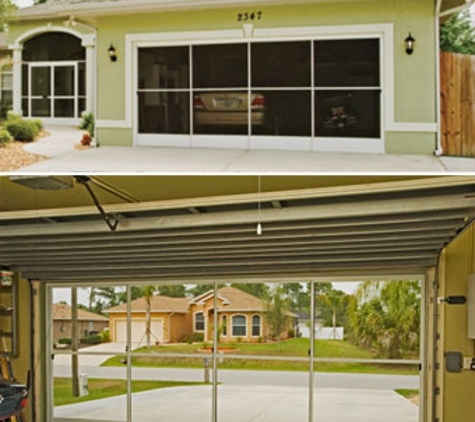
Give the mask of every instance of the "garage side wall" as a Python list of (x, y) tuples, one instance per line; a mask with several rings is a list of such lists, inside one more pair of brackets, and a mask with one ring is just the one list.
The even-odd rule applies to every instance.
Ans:
[[(475, 227), (473, 225), (448, 246), (441, 258), (440, 284), (439, 297), (462, 296), (467, 296), (469, 276), (475, 273)], [(443, 384), (438, 386), (441, 392), (438, 407), (438, 417), (441, 421), (448, 422), (468, 421), (475, 413), (475, 371), (463, 370), (459, 373), (447, 372), (446, 367), (446, 362), (441, 353), (439, 359), (442, 372), (440, 379)], [(440, 322), (439, 329), (444, 352), (459, 352), (466, 357), (475, 357), (475, 341), (468, 338), (467, 326), (468, 322), (468, 309), (467, 304), (461, 305), (450, 305), (446, 303), (438, 305)]]

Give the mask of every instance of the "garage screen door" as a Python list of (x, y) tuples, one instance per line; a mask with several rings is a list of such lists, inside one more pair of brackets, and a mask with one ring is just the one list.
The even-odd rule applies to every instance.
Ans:
[(138, 100), (139, 134), (251, 135), (274, 136), (338, 138), (380, 138), (381, 126), (380, 52), (379, 39), (267, 42), (167, 47), (139, 48)]
[[(132, 329), (132, 333), (131, 342), (136, 345), (146, 345), (146, 324), (145, 319), (139, 319), (131, 321)], [(156, 341), (163, 342), (163, 321), (152, 320), (151, 326), (151, 330), (152, 334), (151, 337), (152, 343), (155, 343)], [(116, 324), (116, 342), (123, 343), (127, 343), (127, 325), (126, 321), (118, 321)]]

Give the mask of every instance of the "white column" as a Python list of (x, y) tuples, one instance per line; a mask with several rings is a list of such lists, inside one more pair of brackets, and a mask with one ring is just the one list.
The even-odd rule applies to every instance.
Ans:
[(96, 65), (95, 64), (96, 57), (95, 52), (95, 45), (87, 45), (86, 48), (86, 111), (95, 113), (95, 84), (96, 86), (95, 79), (96, 75), (95, 70)]
[(22, 104), (22, 47), (13, 49), (13, 112), (20, 115), (23, 115)]

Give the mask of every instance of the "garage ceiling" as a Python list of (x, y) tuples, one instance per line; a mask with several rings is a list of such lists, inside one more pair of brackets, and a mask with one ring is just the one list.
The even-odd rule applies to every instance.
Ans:
[[(120, 220), (117, 231), (110, 231), (95, 207), (83, 206), (92, 202), (83, 186), (74, 185), (72, 189), (47, 193), (51, 197), (40, 206), (27, 208), (27, 197), (44, 195), (17, 185), (7, 178), (0, 179), (0, 198), (8, 190), (17, 194), (20, 207), (3, 206), (0, 215), (0, 264), (21, 270), (25, 277), (49, 281), (82, 282), (173, 280), (199, 281), (208, 279), (293, 277), (384, 272), (411, 273), (422, 271), (434, 265), (441, 250), (472, 222), (475, 215), (475, 179), (470, 177), (396, 178), (363, 178), (356, 182), (354, 178), (310, 177), (295, 178), (289, 177), (232, 177), (210, 176), (206, 178), (192, 177), (131, 176), (126, 178), (100, 177), (91, 186), (104, 203), (107, 214)], [(161, 186), (166, 180), (176, 185), (175, 195), (144, 194), (144, 187)], [(207, 195), (194, 196), (188, 187), (199, 179), (208, 181)], [(116, 189), (101, 194), (100, 182)], [(233, 194), (213, 196), (213, 185), (222, 193), (228, 191)], [(57, 205), (69, 197), (71, 206)], [(257, 234), (257, 223), (262, 222), (262, 235)], [(294, 186), (291, 190), (278, 190), (279, 186), (285, 187)], [(129, 199), (117, 199), (117, 192)], [(257, 180), (261, 185), (261, 191), (257, 192)]]

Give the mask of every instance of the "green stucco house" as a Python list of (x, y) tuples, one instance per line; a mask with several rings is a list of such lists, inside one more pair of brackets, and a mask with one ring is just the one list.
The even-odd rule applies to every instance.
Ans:
[(191, 148), (210, 147), (242, 149), (273, 149), (418, 154), (440, 153), (438, 115), (438, 26), (444, 17), (472, 3), (465, 0), (139, 0), (51, 0), (44, 4), (19, 10), (8, 26), (5, 55), (12, 57), (12, 71), (4, 76), (11, 81), (13, 111), (29, 118), (41, 118), (49, 124), (76, 124), (84, 111), (93, 112), (97, 122), (97, 143), (102, 146), (162, 146)]

